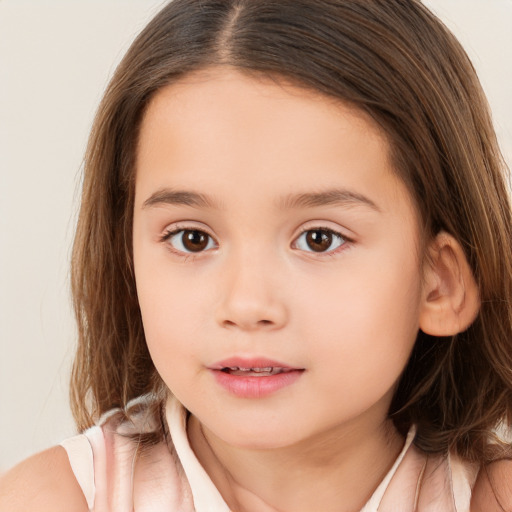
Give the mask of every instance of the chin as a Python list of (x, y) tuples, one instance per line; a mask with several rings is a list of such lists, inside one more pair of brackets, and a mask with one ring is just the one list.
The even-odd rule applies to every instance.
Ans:
[(255, 421), (251, 424), (245, 425), (238, 422), (234, 422), (228, 426), (216, 426), (210, 430), (220, 439), (225, 443), (235, 448), (249, 450), (273, 450), (293, 445), (301, 441), (302, 437), (298, 431), (289, 428), (290, 425), (284, 425), (268, 424), (264, 426)]
[(270, 436), (270, 438), (263, 438), (260, 434), (251, 439), (247, 438), (248, 437), (238, 439), (226, 440), (232, 447), (239, 449), (257, 451), (267, 451), (285, 448), (291, 444), (289, 439), (285, 440), (275, 436)]

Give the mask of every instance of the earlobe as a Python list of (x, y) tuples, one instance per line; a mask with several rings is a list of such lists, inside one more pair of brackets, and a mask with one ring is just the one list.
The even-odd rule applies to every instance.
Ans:
[(436, 336), (450, 336), (465, 331), (476, 318), (480, 307), (479, 290), (471, 269), (461, 246), (454, 237), (445, 232), (440, 232), (429, 246), (429, 256), (424, 263), (424, 280), (419, 322), (421, 330), (428, 334)]

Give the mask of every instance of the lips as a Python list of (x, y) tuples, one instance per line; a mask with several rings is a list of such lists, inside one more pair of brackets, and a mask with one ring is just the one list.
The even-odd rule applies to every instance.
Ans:
[(221, 369), (221, 371), (235, 376), (245, 376), (262, 377), (274, 375), (289, 372), (294, 370), (290, 368), (274, 367), (253, 367), (249, 368), (241, 367), (233, 366), (235, 367), (225, 367)]
[(263, 374), (273, 374), (287, 372), (297, 370), (303, 370), (303, 368), (294, 367), (284, 363), (271, 359), (258, 357), (254, 358), (233, 357), (221, 361), (211, 366), (212, 371), (213, 370), (223, 371), (227, 373), (240, 372), (244, 375), (248, 373)]
[(220, 361), (209, 368), (218, 383), (231, 394), (244, 398), (260, 398), (275, 393), (281, 389), (295, 383), (306, 369), (288, 365), (281, 362), (265, 358), (241, 358), (237, 357)]

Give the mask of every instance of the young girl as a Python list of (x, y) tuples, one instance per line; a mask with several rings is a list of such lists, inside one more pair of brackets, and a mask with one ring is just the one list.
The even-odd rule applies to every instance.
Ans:
[(509, 510), (512, 505), (512, 449), (505, 439), (512, 412), (512, 232), (505, 171), (482, 90), (466, 54), (445, 27), (418, 0), (172, 0), (141, 33), (118, 68), (98, 112), (87, 152), (81, 213), (73, 253), (72, 283), (79, 328), (79, 346), (72, 378), (72, 405), (81, 434), (22, 463), (3, 479), (0, 510), (77, 511), (327, 511), (448, 512)]

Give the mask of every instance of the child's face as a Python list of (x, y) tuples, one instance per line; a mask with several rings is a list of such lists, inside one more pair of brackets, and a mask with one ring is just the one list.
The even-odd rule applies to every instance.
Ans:
[[(210, 432), (232, 445), (275, 448), (325, 434), (357, 429), (362, 435), (383, 424), (396, 382), (406, 363), (416, 338), (421, 297), (418, 220), (409, 194), (390, 166), (387, 143), (378, 128), (359, 111), (289, 85), (283, 88), (269, 81), (256, 81), (234, 71), (218, 70), (196, 75), (161, 90), (150, 104), (142, 125), (138, 150), (134, 220), (134, 252), (137, 287), (149, 351), (167, 386)], [(259, 372), (223, 370), (223, 366), (260, 368)], [(272, 375), (262, 369), (273, 365)]]

